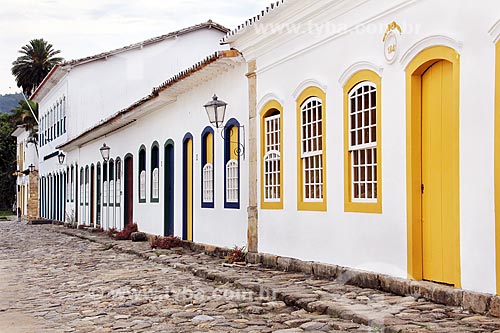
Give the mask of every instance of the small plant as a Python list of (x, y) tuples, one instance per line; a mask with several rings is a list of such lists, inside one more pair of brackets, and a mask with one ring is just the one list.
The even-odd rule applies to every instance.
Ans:
[(117, 240), (130, 240), (131, 234), (134, 232), (138, 232), (138, 227), (136, 223), (132, 223), (134, 224), (127, 224), (123, 230), (117, 233), (114, 237)]
[(163, 249), (169, 249), (182, 246), (182, 241), (179, 237), (170, 235), (170, 236), (165, 237), (161, 236), (156, 236), (152, 238), (151, 238), (150, 242), (151, 248), (156, 249), (154, 248)]
[(114, 228), (110, 228), (109, 230), (108, 228), (107, 234), (109, 237), (114, 238), (114, 236), (119, 232)]
[(246, 259), (247, 252), (245, 246), (239, 248), (236, 244), (233, 249), (229, 250), (228, 254), (226, 257), (226, 262), (230, 264), (239, 263), (245, 263)]

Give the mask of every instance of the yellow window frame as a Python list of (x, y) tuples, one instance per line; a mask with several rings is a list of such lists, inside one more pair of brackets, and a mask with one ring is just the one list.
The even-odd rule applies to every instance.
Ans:
[[(303, 90), (296, 100), (296, 105), (297, 149), (297, 209), (300, 211), (327, 211), (327, 180), (326, 143), (326, 93), (321, 88), (314, 86), (310, 86)], [(304, 200), (304, 195), (303, 191), (304, 187), (303, 170), (303, 161), (301, 157), (301, 116), (301, 106), (309, 97), (316, 97), (320, 99), (322, 103), (322, 158), (323, 200), (318, 202), (308, 202)]]
[[(370, 70), (361, 70), (352, 75), (344, 86), (344, 212), (372, 213), (382, 213), (382, 152), (381, 141), (382, 143), (381, 98), (382, 93), (381, 86), (381, 79), (378, 74)], [(349, 93), (356, 85), (365, 81), (373, 82), (376, 86), (376, 115), (376, 126), (377, 130), (376, 137), (377, 142), (376, 146), (377, 152), (377, 202), (352, 202), (352, 189), (351, 184), (352, 180), (351, 169), (351, 161), (349, 151)]]
[[(283, 107), (278, 101), (272, 100), (265, 104), (261, 111), (261, 131), (260, 135), (261, 147), (261, 164), (260, 162), (261, 169), (260, 175), (261, 181), (261, 209), (274, 209), (276, 210), (283, 209), (284, 186), (283, 177), (284, 172), (283, 167)], [(266, 202), (264, 193), (265, 189), (264, 174), (264, 167), (265, 163), (264, 158), (266, 153), (265, 138), (266, 131), (265, 130), (265, 119), (271, 110), (279, 110), (280, 132), (279, 136), (280, 138), (280, 142), (279, 146), (280, 154), (280, 197), (279, 201), (273, 202)]]

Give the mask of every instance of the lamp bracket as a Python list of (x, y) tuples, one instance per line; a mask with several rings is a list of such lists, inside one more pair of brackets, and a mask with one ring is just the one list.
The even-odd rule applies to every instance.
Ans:
[[(237, 141), (233, 141), (229, 140), (230, 143), (237, 143), (238, 147), (234, 149), (234, 153), (239, 156), (241, 156), (244, 161), (245, 159), (245, 129), (244, 125), (238, 125), (240, 126), (235, 125), (231, 125), (231, 127), (236, 127), (239, 129), (238, 132), (239, 133), (241, 132), (243, 137), (241, 142)], [(224, 141), (226, 140), (225, 135), (226, 130), (226, 126), (223, 126), (221, 131), (221, 136)]]

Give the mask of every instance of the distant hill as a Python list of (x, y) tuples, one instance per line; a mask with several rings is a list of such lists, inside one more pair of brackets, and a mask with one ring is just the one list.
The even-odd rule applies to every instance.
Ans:
[(9, 94), (1, 95), (0, 93), (0, 113), (8, 113), (18, 105), (19, 101), (23, 99), (21, 92), (16, 94)]

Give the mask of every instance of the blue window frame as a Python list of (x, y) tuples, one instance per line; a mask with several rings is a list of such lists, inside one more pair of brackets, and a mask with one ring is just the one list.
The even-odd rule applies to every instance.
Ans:
[(239, 209), (240, 207), (240, 149), (240, 137), (239, 133), (240, 129), (240, 123), (235, 119), (233, 118), (228, 120), (223, 130), (224, 132), (224, 208), (235, 209)]
[(201, 137), (201, 142), (202, 146), (201, 153), (201, 208), (214, 208), (215, 195), (214, 184), (214, 137), (214, 132), (212, 127), (208, 126), (203, 130)]

